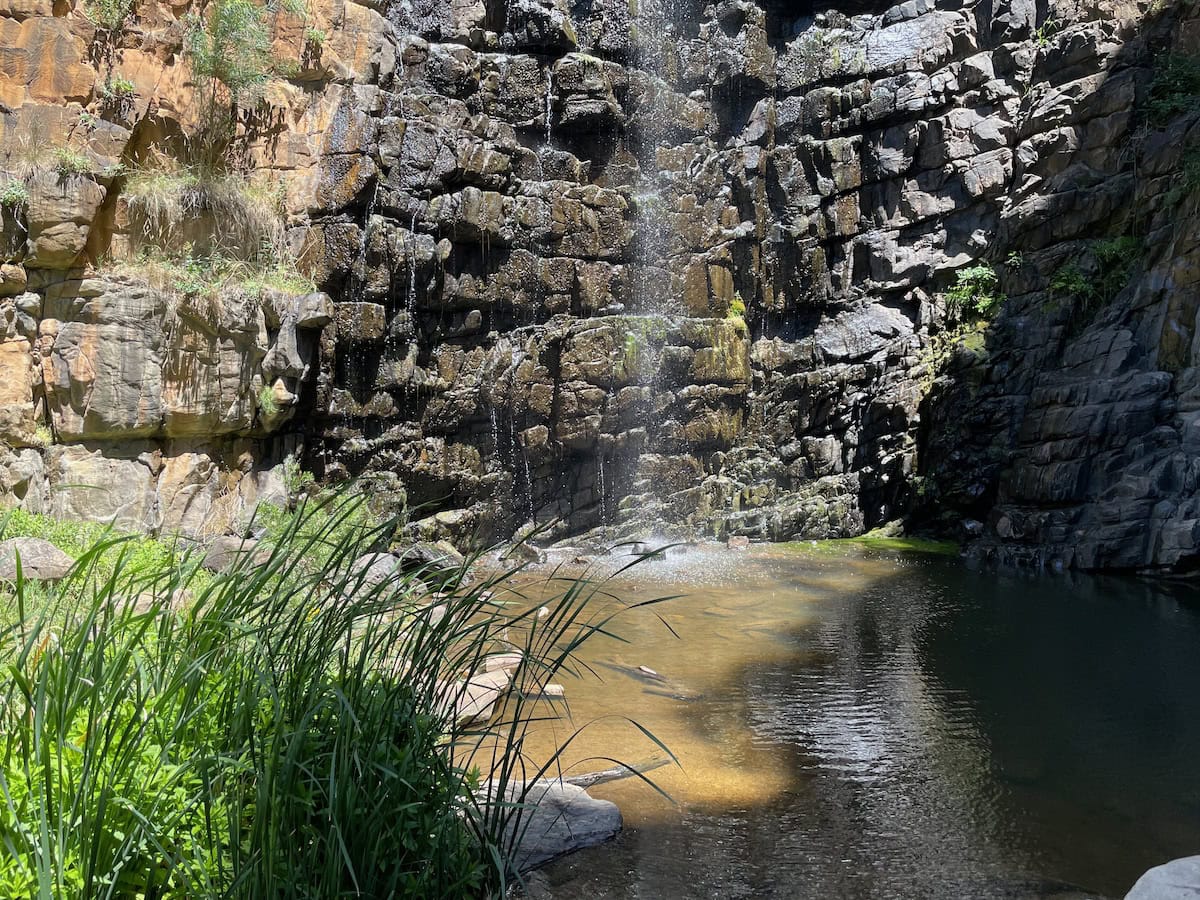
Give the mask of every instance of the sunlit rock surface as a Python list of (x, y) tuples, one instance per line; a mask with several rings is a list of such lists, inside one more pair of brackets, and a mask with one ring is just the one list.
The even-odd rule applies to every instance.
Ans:
[[(229, 528), (262, 491), (248, 486), (290, 453), (324, 480), (371, 474), (392, 507), (420, 506), (415, 534), (481, 543), (544, 525), (547, 540), (597, 528), (612, 536), (659, 530), (776, 540), (852, 535), (906, 516), (963, 535), (963, 521), (985, 523), (979, 554), (1034, 565), (1185, 570), (1195, 563), (1200, 513), (1192, 456), (1197, 299), (1195, 189), (1177, 184), (1197, 136), (1194, 112), (1148, 124), (1145, 104), (1157, 64), (1198, 50), (1194, 8), (1142, 0), (1034, 4), (1030, 0), (786, 3), (769, 0), (611, 0), (370, 4), (320, 0), (301, 18), (280, 15), (272, 54), (294, 61), (241, 126), (254, 177), (279, 189), (289, 244), (323, 293), (314, 298), (225, 296), (205, 309), (95, 264), (135, 257), (143, 237), (119, 168), (194, 126), (197, 108), (177, 9), (143, 2), (112, 46), (112, 69), (135, 86), (129, 101), (114, 105), (91, 49), (102, 38), (79, 6), (18, 3), (0, 11), (6, 54), (0, 62), (0, 171), (29, 185), (25, 205), (0, 207), (0, 486), (5, 502), (179, 530)], [(991, 264), (1008, 299), (986, 333), (948, 343), (945, 294), (961, 268)], [(1101, 280), (1098, 242), (1131, 235), (1139, 245), (1124, 282), (1089, 302), (1051, 287), (1066, 268)], [(119, 497), (48, 499), (48, 483), (109, 472), (125, 478)], [(25, 174), (25, 158), (75, 146), (89, 172)], [(223, 223), (207, 221), (190, 238), (211, 242)], [(305, 27), (327, 35), (314, 48)]]

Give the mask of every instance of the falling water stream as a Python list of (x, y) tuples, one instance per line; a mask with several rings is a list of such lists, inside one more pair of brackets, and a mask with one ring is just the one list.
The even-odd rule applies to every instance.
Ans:
[(636, 762), (662, 754), (623, 718), (633, 717), (667, 744), (682, 764), (651, 773), (672, 803), (633, 778), (591, 789), (622, 806), (627, 828), (615, 842), (555, 862), (532, 881), (531, 896), (561, 898), (913, 898), (1120, 897), (1146, 867), (1200, 851), (1200, 611), (1196, 590), (1117, 579), (1040, 579), (969, 572), (957, 559), (860, 550), (759, 549), (741, 553), (720, 548), (643, 564), (613, 589), (628, 600), (683, 593), (658, 609), (678, 638), (646, 610), (631, 614), (617, 630), (627, 643), (600, 637), (584, 655), (598, 676), (565, 680), (571, 721), (542, 727), (536, 751), (543, 753), (577, 724), (592, 722), (568, 755), (584, 771), (607, 766), (586, 757), (613, 756)]

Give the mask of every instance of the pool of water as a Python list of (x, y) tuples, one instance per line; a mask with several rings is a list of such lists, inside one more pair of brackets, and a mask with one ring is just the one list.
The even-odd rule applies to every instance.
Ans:
[(624, 717), (634, 718), (670, 747), (682, 765), (658, 769), (650, 776), (671, 798), (670, 803), (633, 778), (591, 790), (620, 804), (627, 828), (616, 841), (557, 862), (536, 876), (530, 895), (557, 898), (864, 898), (1121, 897), (1145, 868), (1200, 849), (1200, 590), (1125, 579), (1041, 578), (971, 573), (955, 559), (865, 551), (725, 550), (721, 548), (644, 564), (615, 588), (630, 601), (677, 592), (685, 595), (664, 605), (630, 614), (617, 629), (626, 642), (599, 638), (584, 653), (596, 675), (565, 681), (571, 721), (541, 727), (530, 749), (543, 752), (579, 724), (590, 723), (568, 753), (577, 771), (607, 767), (591, 755), (643, 761), (662, 753)]

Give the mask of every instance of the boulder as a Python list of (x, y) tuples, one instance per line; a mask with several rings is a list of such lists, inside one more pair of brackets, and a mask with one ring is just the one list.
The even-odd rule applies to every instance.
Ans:
[(251, 556), (253, 562), (259, 562), (265, 554), (256, 553), (257, 542), (253, 539), (230, 536), (219, 536), (208, 544), (202, 563), (203, 567), (213, 572), (223, 572), (231, 570), (240, 563), (244, 557)]
[(0, 579), (15, 580), (17, 573), (17, 559), (19, 558), (23, 577), (33, 580), (55, 581), (66, 576), (76, 561), (47, 540), (29, 537), (17, 537), (0, 542)]
[(1151, 869), (1140, 877), (1124, 900), (1197, 900), (1200, 896), (1200, 855), (1174, 860)]
[[(623, 826), (619, 808), (612, 802), (591, 797), (584, 789), (558, 780), (540, 779), (532, 782), (513, 782), (505, 786), (504, 802), (523, 804), (524, 810), (509, 823), (510, 836), (516, 839), (515, 863), (521, 872), (534, 869), (570, 852), (604, 843), (617, 835)], [(489, 783), (488, 789), (494, 796), (498, 787)]]

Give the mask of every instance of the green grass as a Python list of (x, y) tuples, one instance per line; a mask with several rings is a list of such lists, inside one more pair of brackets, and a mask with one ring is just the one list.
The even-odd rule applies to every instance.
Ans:
[(859, 537), (832, 539), (810, 542), (801, 541), (788, 543), (783, 546), (793, 550), (812, 552), (833, 555), (839, 555), (851, 549), (859, 548), (871, 551), (894, 553), (933, 555), (947, 557), (958, 557), (960, 547), (956, 542), (917, 537), (891, 537), (870, 533)]
[[(46, 537), (79, 554), (73, 575), (46, 592), (21, 579), (0, 586), (0, 605), (14, 612), (0, 636), (0, 898), (211, 898), (456, 897), (504, 895), (525, 813), (519, 790), (516, 804), (489, 801), (480, 780), (490, 777), (495, 796), (557, 767), (567, 746), (538, 766), (521, 753), (527, 727), (547, 711), (533, 697), (564, 671), (576, 671), (575, 655), (592, 635), (608, 632), (628, 607), (589, 579), (554, 579), (555, 600), (526, 600), (515, 569), (484, 578), (469, 568), (423, 569), (369, 583), (358, 561), (364, 553), (387, 545), (396, 523), (374, 523), (362, 513), (362, 498), (328, 497), (292, 513), (270, 512), (262, 557), (243, 557), (233, 570), (216, 576), (199, 571), (196, 556), (79, 526), (12, 513), (5, 528)], [(452, 699), (487, 654), (518, 649), (524, 657), (514, 676), (520, 688), (486, 727), (463, 724), (453, 713)]]
[(51, 152), (51, 168), (61, 176), (65, 177), (90, 173), (92, 169), (91, 159), (85, 154), (71, 147), (65, 146), (57, 146)]

